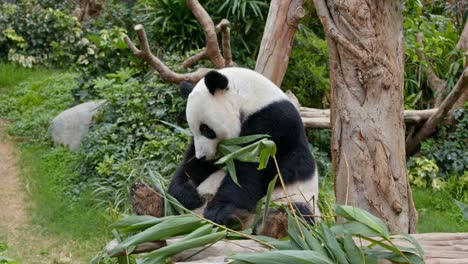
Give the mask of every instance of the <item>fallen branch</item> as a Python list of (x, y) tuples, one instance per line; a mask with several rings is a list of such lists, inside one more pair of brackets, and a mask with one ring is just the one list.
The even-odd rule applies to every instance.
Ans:
[(447, 114), (455, 103), (466, 90), (468, 86), (468, 68), (465, 69), (452, 90), (449, 94), (441, 104), (437, 111), (430, 117), (416, 134), (409, 142), (406, 147), (407, 155), (411, 155), (416, 152), (421, 141), (434, 133), (436, 127), (440, 124), (443, 119)]
[[(299, 107), (300, 115), (305, 127), (308, 128), (331, 128), (330, 119), (330, 109), (318, 109), (303, 107)], [(422, 123), (438, 111), (437, 107), (436, 109), (418, 110), (404, 110), (404, 120), (407, 125), (417, 125)]]

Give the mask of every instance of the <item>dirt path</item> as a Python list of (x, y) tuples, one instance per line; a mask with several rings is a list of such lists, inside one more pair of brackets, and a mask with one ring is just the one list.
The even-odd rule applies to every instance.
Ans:
[(68, 243), (44, 234), (43, 230), (29, 221), (26, 209), (28, 205), (25, 194), (27, 189), (19, 178), (18, 161), (12, 139), (3, 132), (7, 124), (0, 119), (0, 241), (6, 241), (9, 247), (7, 255), (19, 261), (19, 263), (30, 264), (54, 263), (58, 264), (73, 263), (82, 263), (73, 260), (68, 248)]

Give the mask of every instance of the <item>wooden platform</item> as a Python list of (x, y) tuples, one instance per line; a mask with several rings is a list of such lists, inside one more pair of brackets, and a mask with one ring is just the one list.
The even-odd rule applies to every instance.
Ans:
[[(427, 233), (425, 234), (413, 234), (412, 236), (419, 242), (425, 253), (425, 260), (427, 264), (468, 264), (468, 233)], [(255, 253), (268, 251), (268, 249), (252, 240), (238, 240), (234, 241), (230, 240), (221, 240), (199, 253), (200, 248), (187, 250), (178, 254), (172, 258), (173, 262), (177, 264), (225, 264), (225, 257), (237, 253)], [(137, 247), (137, 252), (139, 247), (145, 247), (144, 252), (151, 251), (166, 245), (164, 244), (150, 243), (146, 243)], [(181, 238), (174, 238), (166, 241), (168, 245), (178, 242)], [(380, 264), (392, 263), (386, 260), (377, 262)], [(402, 243), (396, 243), (405, 246), (409, 244)]]
[[(468, 264), (468, 233), (427, 233), (425, 234), (413, 234), (412, 236), (419, 242), (425, 253), (425, 260), (427, 264)], [(181, 264), (199, 264), (203, 263), (208, 264), (222, 264), (224, 257), (236, 253), (250, 253), (268, 250), (253, 241), (243, 241), (241, 246), (234, 244), (228, 241), (219, 241), (212, 246), (206, 253), (191, 259), (187, 262), (175, 262)], [(195, 251), (188, 250), (188, 252), (184, 252), (176, 256), (174, 260), (176, 261), (180, 261), (193, 254)], [(381, 263), (391, 263), (388, 261), (378, 262)]]
[(425, 234), (413, 234), (413, 237), (415, 237), (421, 245), (424, 250), (425, 254), (425, 259), (427, 264), (468, 264), (468, 233), (427, 233)]

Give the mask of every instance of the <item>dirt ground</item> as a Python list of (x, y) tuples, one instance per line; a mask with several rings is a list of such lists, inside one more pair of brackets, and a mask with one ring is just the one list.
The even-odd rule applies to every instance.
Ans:
[(14, 146), (14, 141), (5, 134), (4, 130), (7, 124), (0, 119), (0, 241), (6, 241), (9, 247), (6, 255), (11, 258), (18, 260), (19, 263), (30, 264), (56, 263), (54, 264), (85, 263), (81, 261), (74, 260), (76, 256), (72, 256), (69, 252), (69, 246), (72, 241), (62, 241), (59, 239), (45, 234), (42, 228), (29, 221), (27, 210), (30, 205), (27, 200), (28, 185), (27, 180), (23, 180), (19, 178), (18, 160)]

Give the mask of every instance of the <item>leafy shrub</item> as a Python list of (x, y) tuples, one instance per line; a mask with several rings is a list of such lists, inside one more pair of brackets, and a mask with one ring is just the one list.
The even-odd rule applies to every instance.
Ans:
[(329, 98), (330, 86), (328, 64), (328, 51), (326, 41), (318, 37), (309, 30), (304, 34), (296, 34), (294, 45), (291, 55), (289, 66), (282, 85), (285, 90), (290, 89), (297, 97), (301, 105), (319, 108), (325, 108), (329, 106)]
[(178, 93), (176, 86), (160, 83), (156, 77), (148, 77), (143, 80), (132, 78), (132, 70), (125, 69), (113, 74), (109, 74), (104, 77), (96, 79), (93, 83), (93, 87), (100, 97), (104, 98), (108, 101), (95, 118), (96, 122), (84, 143), (81, 152), (82, 158), (80, 168), (80, 175), (74, 180), (78, 187), (72, 191), (78, 192), (90, 185), (95, 189), (99, 201), (106, 206), (110, 199), (115, 209), (126, 210), (129, 190), (130, 185), (136, 180), (144, 180), (148, 175), (148, 168), (166, 177), (171, 175), (181, 160), (181, 156), (188, 143), (188, 137), (177, 129), (177, 124), (182, 123), (185, 106), (185, 102)]
[(454, 116), (458, 123), (455, 130), (451, 133), (444, 127), (440, 129), (436, 135), (436, 138), (429, 139), (423, 142), (421, 148), (421, 154), (430, 159), (434, 159), (440, 168), (440, 176), (445, 178), (451, 175), (463, 175), (468, 168), (468, 106), (463, 109), (459, 109), (454, 112)]
[(126, 34), (126, 30), (118, 27), (114, 27), (110, 29), (103, 29), (95, 33), (89, 33), (86, 38), (82, 38), (78, 43), (76, 48), (81, 51), (77, 61), (76, 68), (80, 74), (78, 85), (73, 88), (73, 95), (76, 101), (83, 101), (93, 99), (99, 97), (94, 88), (91, 81), (98, 77), (114, 72), (125, 67), (141, 65), (143, 63), (135, 58), (131, 53), (123, 39)]
[(431, 186), (436, 189), (440, 189), (442, 183), (440, 178), (436, 178), (439, 171), (439, 169), (434, 160), (430, 160), (424, 157), (412, 157), (408, 162), (408, 175), (410, 183), (411, 183), (419, 187), (424, 188)]
[(455, 110), (454, 115), (457, 122), (455, 130), (449, 133), (447, 128), (442, 127), (434, 137), (426, 140), (421, 145), (421, 152), (419, 157), (412, 157), (408, 162), (408, 170), (410, 181), (417, 186), (423, 188), (431, 186), (437, 189), (441, 187), (452, 195), (454, 199), (461, 201), (468, 202), (468, 121), (467, 108), (466, 104), (464, 109)]
[(462, 52), (454, 48), (458, 40), (463, 26), (456, 28), (452, 21), (453, 15), (452, 11), (443, 8), (443, 3), (437, 1), (433, 8), (429, 8), (425, 6), (419, 1), (407, 0), (404, 15), (405, 63), (405, 109), (414, 108), (422, 109), (431, 107), (432, 102), (436, 95), (428, 85), (426, 75), (420, 65), (426, 65), (426, 61), (421, 61), (417, 55), (416, 50), (421, 47), (416, 40), (416, 34), (420, 32), (424, 34), (424, 52), (437, 76), (447, 81), (448, 90), (450, 91), (456, 82), (464, 68), (465, 61), (465, 57)]
[(34, 141), (45, 141), (49, 136), (47, 131), (50, 121), (60, 112), (68, 108), (73, 100), (70, 92), (77, 74), (65, 73), (57, 73), (49, 75), (43, 76), (23, 82), (21, 85), (17, 85), (15, 89), (11, 89), (7, 94), (0, 94), (0, 116), (13, 122), (7, 130), (9, 134), (20, 137), (27, 137)]
[(17, 5), (7, 4), (1, 4), (0, 9), (0, 49), (8, 54), (2, 53), (2, 57), (7, 55), (9, 60), (16, 62), (25, 67), (31, 67), (36, 64), (47, 65), (57, 65), (62, 67), (66, 67), (75, 61), (77, 56), (74, 49), (77, 44), (83, 36), (82, 30), (77, 18), (66, 12), (56, 9), (48, 8), (44, 8), (33, 1), (20, 1)]

